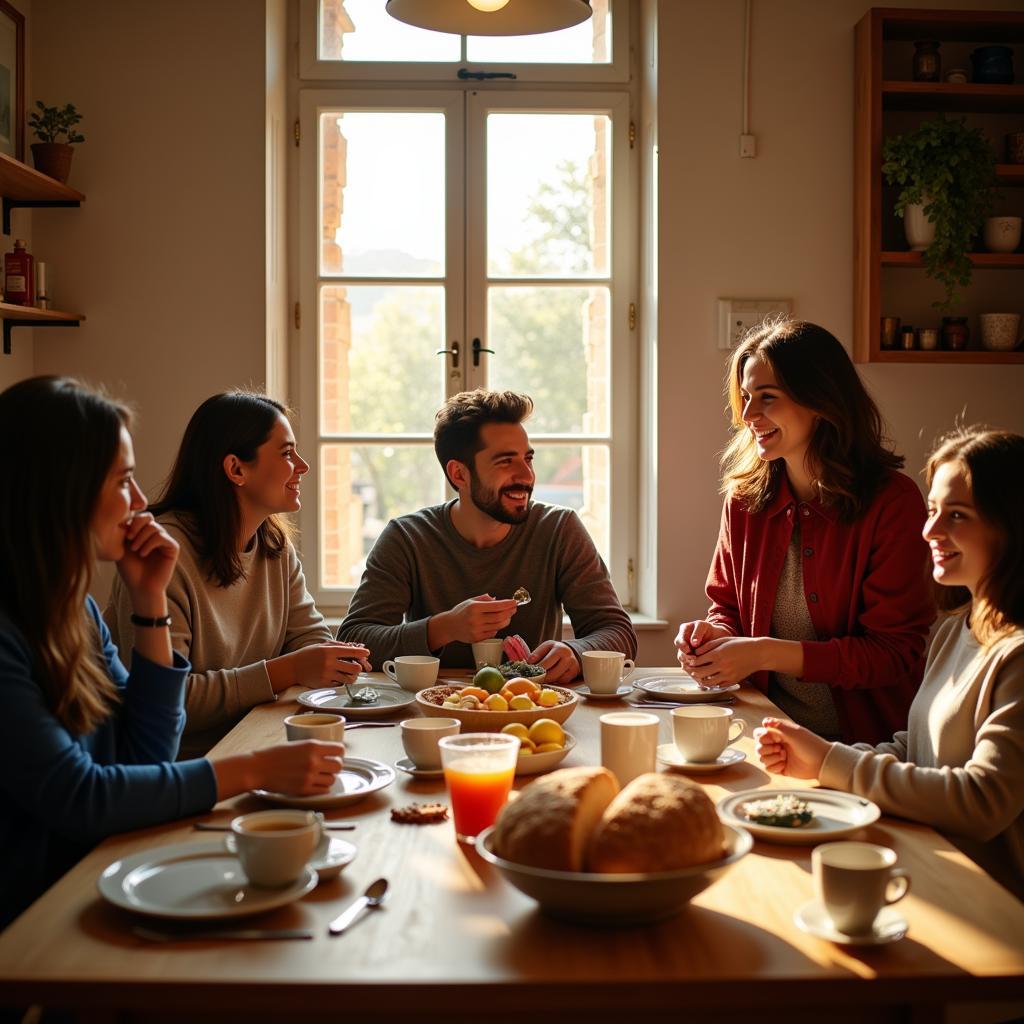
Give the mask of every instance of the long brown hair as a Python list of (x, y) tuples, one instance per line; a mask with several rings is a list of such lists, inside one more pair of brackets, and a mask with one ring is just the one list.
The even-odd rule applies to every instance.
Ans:
[(973, 600), (967, 587), (936, 586), (936, 599), (941, 611), (954, 611), (970, 606), (971, 628), (981, 643), (987, 645), (1014, 629), (1024, 627), (1024, 482), (1024, 436), (977, 425), (956, 430), (942, 437), (926, 463), (926, 478), (930, 488), (938, 467), (954, 461), (960, 465), (970, 488), (975, 509), (982, 521), (996, 532), (998, 540), (991, 566), (981, 581)]
[(903, 467), (904, 459), (893, 452), (884, 436), (881, 415), (841, 343), (826, 329), (808, 322), (782, 318), (753, 329), (732, 356), (726, 378), (726, 390), (732, 418), (733, 436), (722, 457), (722, 492), (741, 498), (752, 513), (762, 510), (773, 500), (786, 469), (782, 459), (764, 461), (759, 457), (754, 438), (742, 419), (741, 381), (745, 364), (756, 355), (773, 369), (779, 388), (797, 403), (817, 414), (818, 419), (806, 453), (822, 502), (836, 506), (842, 521), (854, 521), (866, 508), (885, 480), (888, 471)]
[[(198, 553), (200, 561), (209, 578), (227, 588), (245, 575), (238, 546), (241, 516), (237, 497), (223, 466), (224, 458), (231, 453), (243, 462), (252, 462), (257, 456), (257, 449), (266, 442), (279, 417), (288, 415), (286, 407), (265, 395), (242, 390), (232, 390), (212, 396), (200, 405), (187, 425), (173, 468), (160, 496), (150, 509), (156, 515), (172, 512), (178, 514)], [(277, 558), (286, 547), (291, 534), (290, 524), (282, 516), (271, 515), (258, 527), (256, 535), (258, 551), (265, 557)]]
[(130, 424), (128, 409), (71, 379), (48, 376), (24, 380), (0, 394), (0, 435), (7, 440), (8, 479), (0, 490), (0, 537), (4, 538), (0, 566), (0, 609), (23, 633), (35, 655), (40, 682), (51, 710), (71, 734), (91, 733), (108, 716), (119, 695), (102, 662), (97, 629), (84, 607), (95, 564), (91, 517), (119, 449), (121, 428)]

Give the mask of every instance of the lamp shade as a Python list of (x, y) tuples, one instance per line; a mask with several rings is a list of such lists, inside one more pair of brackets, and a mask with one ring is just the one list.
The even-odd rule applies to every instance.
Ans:
[(398, 20), (420, 28), (463, 35), (488, 36), (509, 36), (535, 34), (565, 29), (585, 21), (592, 14), (589, 0), (511, 0), (499, 10), (486, 12), (477, 9), (466, 0), (387, 0), (386, 7), (387, 13)]

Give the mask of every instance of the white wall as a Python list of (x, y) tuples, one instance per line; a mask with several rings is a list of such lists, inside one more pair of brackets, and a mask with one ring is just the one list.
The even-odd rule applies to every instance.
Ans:
[[(753, 0), (751, 129), (757, 134), (758, 158), (739, 159), (743, 0), (659, 0), (657, 14), (659, 182), (658, 433), (658, 614), (674, 623), (701, 615), (706, 608), (703, 585), (718, 529), (717, 458), (728, 437), (722, 380), (726, 354), (714, 348), (715, 301), (718, 296), (792, 298), (796, 315), (823, 324), (849, 346), (852, 330), (853, 229), (853, 27), (871, 5), (858, 0)], [(931, 441), (967, 407), (967, 417), (1024, 432), (1024, 366), (918, 366), (900, 364), (860, 367), (911, 473), (918, 474)], [(649, 665), (671, 660), (673, 629), (641, 635), (641, 659)], [(1019, 2), (907, 1), (901, 6), (1020, 10)]]

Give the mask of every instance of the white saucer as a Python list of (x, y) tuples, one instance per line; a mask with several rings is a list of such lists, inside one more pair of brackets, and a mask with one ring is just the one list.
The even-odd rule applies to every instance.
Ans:
[(312, 890), (317, 883), (317, 872), (310, 867), (304, 868), (301, 876), (292, 885), (281, 888), (266, 888), (254, 886), (249, 883), (236, 857), (228, 851), (223, 842), (205, 841), (159, 847), (118, 860), (107, 866), (97, 881), (100, 895), (119, 907), (150, 916), (181, 919), (211, 919), (239, 917), (263, 912), (293, 902)]
[(313, 796), (302, 796), (261, 789), (251, 790), (254, 795), (284, 806), (309, 809), (335, 808), (352, 804), (391, 784), (396, 778), (394, 770), (388, 765), (375, 760), (345, 756), (343, 767), (330, 791), (325, 794)]
[(419, 769), (409, 757), (402, 757), (395, 762), (395, 767), (405, 773), (418, 778), (441, 778), (444, 774), (443, 768), (435, 769)]
[(610, 692), (596, 692), (591, 690), (586, 683), (577, 686), (575, 692), (586, 700), (604, 701), (620, 699), (632, 692), (634, 688), (632, 684), (625, 684), (621, 685), (616, 689)]
[(715, 761), (709, 762), (695, 762), (684, 759), (679, 753), (674, 743), (667, 743), (658, 746), (656, 753), (658, 762), (672, 769), (689, 773), (711, 773), (736, 765), (746, 760), (746, 756), (744, 752), (733, 747), (727, 747)]
[(339, 875), (342, 869), (352, 862), (356, 855), (357, 849), (355, 845), (341, 838), (327, 837), (326, 848), (318, 850), (311, 861), (309, 866), (315, 870), (321, 882), (333, 879)]
[(838, 944), (860, 946), (872, 946), (888, 944), (902, 939), (908, 933), (908, 923), (893, 907), (883, 907), (876, 918), (871, 932), (860, 935), (849, 935), (837, 930), (821, 904), (816, 900), (811, 900), (797, 909), (794, 915), (794, 920), (797, 926), (806, 933)]
[(728, 686), (707, 689), (702, 687), (691, 677), (685, 674), (680, 676), (656, 678), (644, 678), (636, 681), (635, 687), (645, 695), (658, 700), (681, 703), (711, 703), (739, 689), (739, 684), (735, 683)]

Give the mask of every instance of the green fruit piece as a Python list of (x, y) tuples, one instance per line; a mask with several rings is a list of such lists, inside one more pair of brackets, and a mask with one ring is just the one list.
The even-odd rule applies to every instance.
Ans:
[(473, 679), (473, 685), (481, 688), (492, 694), (497, 693), (501, 690), (505, 683), (505, 678), (498, 669), (492, 666), (485, 666), (478, 671)]

